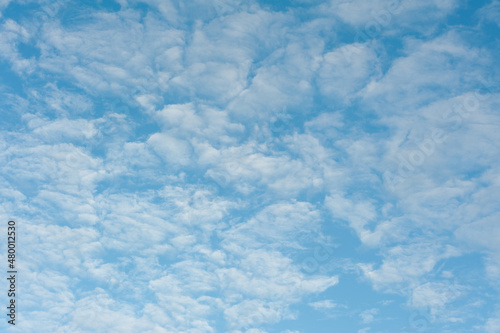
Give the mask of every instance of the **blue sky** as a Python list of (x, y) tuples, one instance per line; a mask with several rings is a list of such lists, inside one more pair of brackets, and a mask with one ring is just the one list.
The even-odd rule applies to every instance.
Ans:
[[(500, 154), (499, 73), (500, 2), (496, 0), (294, 0), (286, 1), (196, 0), (22, 1), (0, 0), (0, 220), (18, 222), (18, 321), (15, 328), (1, 320), (1, 332), (216, 332), (251, 333), (500, 332), (499, 280), (500, 276)], [(6, 262), (6, 251), (0, 251), (1, 262)]]

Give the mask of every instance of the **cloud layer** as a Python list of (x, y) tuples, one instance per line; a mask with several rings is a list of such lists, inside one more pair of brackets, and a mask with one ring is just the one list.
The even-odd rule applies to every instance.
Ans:
[(331, 332), (332, 326), (343, 332), (407, 332), (414, 331), (497, 332), (499, 328), (498, 280), (500, 276), (499, 217), (500, 180), (498, 58), (499, 1), (325, 1), (149, 1), (124, 1), (72, 4), (37, 1), (0, 1), (0, 102), (1, 220), (16, 219), (19, 230), (20, 309), (17, 327), (0, 322), (3, 332)]

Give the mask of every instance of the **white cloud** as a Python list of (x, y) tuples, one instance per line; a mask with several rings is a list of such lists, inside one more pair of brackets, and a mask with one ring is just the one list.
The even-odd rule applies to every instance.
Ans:
[(395, 246), (389, 249), (384, 255), (385, 259), (379, 268), (375, 268), (371, 265), (363, 264), (359, 264), (365, 276), (373, 283), (375, 289), (384, 289), (396, 293), (405, 293), (405, 287), (415, 285), (423, 276), (431, 271), (439, 260), (446, 259), (451, 257), (460, 256), (460, 251), (450, 246), (445, 246), (423, 242), (421, 243)]
[(478, 14), (483, 18), (494, 22), (498, 25), (500, 26), (500, 2), (497, 0), (493, 0), (490, 4), (483, 7), (478, 11)]
[[(399, 115), (411, 114), (417, 106), (421, 106), (448, 95), (447, 91), (454, 87), (459, 90), (458, 82), (462, 82), (463, 78), (468, 74), (472, 76), (476, 65), (470, 61), (479, 56), (480, 51), (468, 46), (455, 31), (451, 31), (446, 34), (429, 41), (414, 40), (408, 39), (406, 48), (408, 56), (395, 59), (391, 67), (381, 79), (371, 82), (365, 89), (363, 95), (377, 109), (381, 107), (380, 112), (387, 115), (393, 112), (400, 111)], [(484, 63), (489, 61), (485, 59), (480, 61)]]
[(29, 41), (29, 32), (22, 26), (11, 19), (5, 19), (0, 29), (0, 47), (2, 50), (0, 57), (10, 62), (14, 71), (20, 74), (29, 73), (33, 71), (36, 65), (33, 59), (24, 59), (19, 52), (17, 46), (20, 43)]
[(348, 44), (324, 55), (322, 65), (318, 70), (319, 84), (320, 89), (323, 95), (334, 100), (337, 99), (347, 103), (352, 99), (356, 97), (356, 93), (364, 87), (368, 83), (376, 77), (380, 75), (379, 62), (373, 47), (363, 44)]
[(500, 331), (500, 316), (497, 315), (496, 317), (489, 318), (486, 323), (484, 328), (487, 333), (493, 333), (498, 332), (499, 329)]
[(229, 119), (227, 112), (219, 110), (203, 105), (196, 106), (192, 103), (178, 105), (167, 105), (160, 111), (156, 112), (156, 117), (163, 126), (165, 131), (170, 134), (190, 141), (194, 145), (200, 145), (205, 144), (204, 140), (215, 146), (231, 144), (236, 142), (234, 136), (240, 134), (244, 131), (244, 126), (240, 124), (234, 123)]
[(416, 308), (430, 308), (433, 313), (439, 312), (446, 306), (465, 294), (464, 288), (455, 284), (452, 280), (446, 283), (426, 283), (413, 289), (411, 300), (411, 305)]
[(111, 332), (138, 332), (136, 331), (155, 333), (166, 333), (171, 331), (153, 323), (147, 317), (139, 317), (135, 312), (131, 306), (117, 302), (101, 291), (101, 293), (83, 298), (76, 302), (68, 323), (59, 327), (55, 332), (75, 331), (84, 332), (100, 332), (104, 331)]
[[(374, 1), (364, 0), (331, 0), (327, 6), (322, 6), (326, 10), (346, 22), (361, 28), (366, 34), (379, 34), (383, 30), (388, 28), (395, 24), (404, 26), (408, 25), (418, 17), (421, 19), (427, 19), (431, 16), (434, 20), (442, 18), (457, 7), (459, 1), (453, 0), (447, 0), (443, 1), (437, 0), (425, 0), (417, 2), (409, 0), (378, 0)], [(422, 18), (424, 12), (427, 17)], [(420, 27), (413, 27), (414, 30)]]
[[(1, 0), (0, 3), (0, 10), (4, 10), (7, 6), (8, 8), (8, 6), (11, 1), (12, 0)], [(1, 13), (0, 11), (0, 15), (1, 17)]]
[(147, 142), (153, 149), (167, 164), (172, 165), (179, 165), (184, 166), (188, 165), (191, 160), (192, 148), (189, 143), (183, 140), (180, 140), (167, 134), (162, 134), (156, 133), (149, 138)]
[(257, 300), (246, 300), (225, 310), (225, 315), (229, 321), (233, 324), (233, 327), (245, 327), (259, 325), (266, 323), (276, 323), (282, 319), (282, 315), (274, 304), (267, 305), (261, 301)]
[(332, 309), (338, 307), (338, 304), (337, 304), (331, 300), (322, 300), (324, 301), (320, 301), (309, 303), (310, 306), (317, 310), (320, 309), (326, 309), (324, 310)]
[(379, 311), (377, 308), (373, 308), (373, 309), (366, 310), (359, 314), (363, 324), (367, 324), (371, 323), (375, 320), (375, 316), (377, 315)]

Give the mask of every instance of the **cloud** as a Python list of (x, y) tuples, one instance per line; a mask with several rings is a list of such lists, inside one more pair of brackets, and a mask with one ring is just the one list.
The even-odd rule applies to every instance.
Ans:
[(498, 317), (493, 317), (488, 319), (484, 328), (487, 333), (492, 333), (498, 331), (499, 328), (500, 330), (500, 318)]
[(307, 203), (301, 202), (294, 202), (288, 203), (284, 202), (268, 206), (246, 222), (236, 225), (229, 230), (225, 232), (225, 240), (223, 244), (235, 251), (240, 247), (240, 251), (245, 251), (245, 248), (256, 248), (270, 244), (274, 246), (279, 244), (286, 245), (291, 242), (294, 242), (296, 237), (302, 233), (311, 233), (317, 231), (319, 227), (320, 219), (319, 212), (315, 210), (313, 206)]
[(60, 331), (70, 330), (71, 331), (94, 332), (99, 331), (120, 332), (134, 332), (138, 330), (143, 332), (160, 333), (170, 332), (168, 330), (153, 323), (146, 317), (139, 317), (129, 305), (118, 303), (101, 291), (101, 293), (81, 299), (75, 304), (75, 308), (70, 317), (70, 321), (65, 325), (60, 327)]
[(331, 300), (322, 300), (324, 301), (319, 301), (311, 303), (309, 303), (310, 306), (317, 310), (319, 309), (323, 309), (327, 310), (332, 309), (337, 307), (338, 305)]
[(495, 0), (493, 0), (491, 3), (483, 7), (479, 10), (478, 10), (477, 14), (481, 16), (481, 18), (487, 20), (495, 22), (498, 25), (500, 25), (500, 5), (499, 1)]
[[(12, 0), (4, 0), (0, 1), (0, 9), (3, 10), (8, 7), (8, 6), (11, 1)], [(0, 14), (1, 16), (1, 11)]]
[(375, 319), (375, 315), (377, 315), (379, 311), (379, 310), (375, 308), (373, 309), (366, 310), (359, 314), (363, 324), (368, 324), (374, 321)]
[[(437, 0), (428, 0), (416, 2), (405, 0), (379, 0), (375, 1), (361, 0), (350, 1), (346, 0), (333, 0), (326, 3), (323, 7), (330, 13), (338, 17), (345, 22), (361, 28), (368, 35), (380, 33), (380, 30), (386, 29), (388, 26), (396, 24), (405, 27), (415, 20), (416, 16), (422, 19), (441, 19), (458, 7), (458, 1), (454, 0), (439, 1)], [(422, 17), (425, 12), (428, 17)], [(418, 31), (419, 27), (412, 27)]]
[(0, 56), (11, 64), (13, 70), (19, 74), (30, 73), (34, 70), (35, 64), (34, 59), (26, 59), (22, 57), (18, 50), (17, 46), (20, 43), (29, 41), (29, 32), (21, 25), (11, 19), (5, 19), (0, 29), (1, 35), (0, 42), (0, 46), (3, 50)]
[(450, 246), (446, 246), (437, 244), (422, 243), (418, 243), (401, 246), (401, 245), (392, 247), (387, 252), (380, 268), (375, 268), (371, 265), (363, 264), (359, 265), (365, 275), (373, 284), (376, 289), (386, 289), (396, 293), (405, 293), (404, 287), (410, 285), (414, 284), (424, 275), (432, 271), (434, 267), (439, 260), (455, 257), (460, 255), (459, 250)]
[(350, 103), (349, 99), (355, 98), (358, 91), (364, 87), (375, 77), (379, 76), (379, 62), (373, 48), (363, 44), (350, 44), (341, 47), (324, 55), (322, 64), (318, 71), (318, 84), (323, 95), (334, 100), (339, 99), (346, 103)]
[(447, 303), (450, 303), (454, 301), (465, 293), (464, 288), (452, 284), (444, 283), (426, 283), (426, 284), (419, 286), (413, 290), (412, 299), (412, 306), (418, 308), (432, 308), (436, 311), (440, 308), (447, 306)]
[(231, 323), (232, 322), (237, 327), (242, 327), (267, 323), (276, 323), (282, 319), (279, 310), (274, 309), (273, 305), (267, 306), (260, 301), (256, 300), (247, 300), (226, 310), (225, 315)]
[(148, 140), (148, 143), (159, 156), (168, 164), (185, 166), (189, 164), (191, 157), (191, 152), (192, 148), (187, 142), (180, 140), (166, 134), (157, 134), (153, 134)]
[[(366, 86), (363, 94), (371, 103), (387, 105), (382, 111), (401, 110), (402, 114), (410, 113), (416, 106), (423, 105), (448, 94), (446, 93), (453, 87), (458, 87), (457, 83), (463, 81), (468, 72), (471, 76), (475, 66), (470, 60), (479, 56), (480, 51), (467, 45), (455, 31), (451, 31), (430, 41), (413, 40), (407, 39), (407, 50), (411, 52), (408, 56), (399, 58), (394, 61), (391, 67), (381, 79), (375, 80)], [(415, 93), (419, 89), (421, 93)], [(439, 93), (442, 89), (444, 94)]]

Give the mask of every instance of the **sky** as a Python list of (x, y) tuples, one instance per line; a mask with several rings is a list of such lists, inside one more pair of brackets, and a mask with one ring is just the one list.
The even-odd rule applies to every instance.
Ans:
[[(9, 324), (4, 312), (0, 332), (264, 333), (500, 332), (500, 63), (500, 0), (190, 0), (120, 0), (80, 1), (0, 0), (0, 171), (1, 271), (7, 271), (7, 221), (16, 220), (17, 308), (16, 326)], [(1, 273), (1, 305), (7, 307), (7, 273)]]

